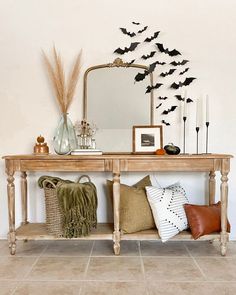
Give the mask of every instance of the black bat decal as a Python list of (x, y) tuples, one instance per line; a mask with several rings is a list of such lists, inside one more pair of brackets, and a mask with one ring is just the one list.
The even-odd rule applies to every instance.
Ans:
[(140, 23), (138, 22), (134, 22), (133, 20), (132, 24), (136, 25), (140, 25)]
[(123, 32), (122, 33), (131, 37), (133, 37), (137, 35), (133, 32), (126, 31), (128, 30), (125, 28), (121, 28), (119, 29)]
[(161, 102), (157, 107), (156, 105), (156, 109), (158, 109), (162, 104)]
[(160, 43), (156, 43), (157, 46), (160, 52), (165, 52), (163, 53), (170, 55), (168, 56), (172, 56), (181, 55), (181, 53), (175, 49), (171, 50), (170, 51), (167, 47), (166, 49), (162, 46), (164, 45)]
[(156, 51), (152, 51), (152, 52), (149, 53), (151, 54), (143, 55), (140, 57), (145, 60), (146, 60), (152, 57), (156, 54)]
[(160, 121), (167, 126), (170, 126), (170, 123), (169, 123), (164, 120)]
[(158, 31), (154, 33), (151, 37), (147, 37), (144, 41), (145, 42), (150, 42), (156, 38), (157, 38), (160, 32), (161, 31)]
[(167, 97), (163, 97), (159, 96), (158, 99), (161, 100), (165, 100), (169, 98)]
[(157, 64), (161, 64), (162, 65), (166, 63), (164, 61), (163, 63), (161, 62), (157, 61), (153, 63), (149, 65), (149, 66), (148, 70), (146, 70), (142, 73), (138, 73), (135, 77), (135, 81), (138, 82), (144, 80), (142, 79), (146, 79), (144, 78), (155, 70)]
[(185, 73), (189, 70), (189, 68), (185, 68), (184, 71), (180, 72), (179, 75), (183, 75)]
[(162, 115), (166, 115), (169, 114), (169, 113), (174, 111), (177, 107), (178, 106), (171, 106), (171, 108), (163, 111), (162, 114)]
[(145, 78), (149, 73), (146, 69), (143, 73), (138, 73), (135, 77), (135, 81), (138, 82), (144, 80)]
[(160, 64), (159, 61), (157, 61), (149, 65), (148, 72), (151, 73), (154, 71), (158, 63), (159, 64)]
[[(180, 95), (175, 95), (176, 98), (180, 101), (184, 101), (184, 97), (183, 97)], [(190, 98), (187, 98), (186, 102), (189, 103), (193, 102), (194, 101)]]
[(173, 85), (172, 83), (170, 87), (176, 89), (178, 89), (183, 86), (187, 86), (191, 84), (193, 80), (197, 79), (196, 78), (190, 77), (188, 79), (187, 77), (184, 81), (184, 82), (175, 83), (174, 81)]
[(164, 73), (164, 72), (160, 74), (161, 77), (165, 77), (174, 73), (176, 69), (170, 69), (169, 71)]
[(141, 42), (134, 42), (132, 43), (131, 43), (129, 47), (125, 47), (124, 49), (118, 48), (114, 51), (114, 53), (123, 54), (128, 53), (126, 52), (134, 51), (136, 48), (140, 43)]
[(142, 33), (147, 30), (148, 26), (145, 26), (145, 27), (137, 32), (138, 33)]
[(153, 86), (147, 86), (146, 88), (146, 92), (144, 93), (150, 93), (152, 90), (157, 89), (164, 84), (158, 83), (157, 83)]
[(176, 100), (183, 101), (184, 101), (184, 98), (180, 95), (176, 95), (174, 96), (178, 99)]
[(171, 65), (175, 66), (184, 65), (190, 61), (188, 60), (183, 60), (179, 62), (174, 61), (170, 63)]

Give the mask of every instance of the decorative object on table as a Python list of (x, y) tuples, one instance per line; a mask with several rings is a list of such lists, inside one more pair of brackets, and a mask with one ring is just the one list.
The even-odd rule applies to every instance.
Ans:
[[(97, 225), (97, 197), (96, 188), (87, 175), (82, 175), (79, 179), (77, 183), (56, 177), (46, 176), (41, 176), (38, 181), (39, 186), (44, 189), (45, 194), (46, 216), (46, 225), (49, 233), (58, 237), (73, 238), (89, 235), (91, 229)], [(79, 182), (85, 177), (89, 180), (84, 183)]]
[(34, 150), (34, 154), (40, 154), (38, 155), (47, 154), (49, 153), (49, 148), (46, 142), (44, 142), (45, 138), (40, 135), (41, 136), (37, 137), (37, 142), (35, 143)]
[[(213, 233), (220, 232), (221, 230), (221, 202), (219, 201), (218, 203), (210, 205), (201, 205), (185, 204), (184, 207), (187, 217), (192, 236), (195, 240), (201, 237), (201, 236)], [(227, 222), (227, 232), (230, 232), (230, 225), (228, 221)]]
[(188, 201), (185, 191), (179, 183), (177, 183), (172, 185), (165, 188), (159, 188), (151, 186), (146, 186), (147, 197), (150, 205), (152, 209), (153, 215), (158, 232), (162, 241), (165, 242), (176, 235), (180, 232), (187, 229), (188, 227), (187, 217), (186, 216), (183, 205), (189, 202)]
[(197, 99), (196, 110), (196, 129), (195, 127), (196, 133), (196, 154), (199, 154), (199, 138), (200, 122), (200, 106), (201, 108), (200, 103), (201, 103), (200, 99)]
[[(153, 87), (147, 86), (147, 90), (146, 93), (153, 92), (160, 88), (160, 87), (164, 88), (169, 81), (167, 78), (171, 75), (176, 77), (183, 77), (183, 81), (173, 83), (167, 87), (174, 91), (178, 89), (191, 84), (196, 78), (194, 77), (185, 77), (188, 73), (190, 68), (185, 66), (190, 60), (184, 59), (179, 61), (172, 59), (182, 55), (180, 51), (176, 49), (169, 50), (166, 45), (160, 42), (161, 34), (161, 30), (157, 30), (150, 32), (149, 26), (144, 26), (145, 30), (138, 30), (136, 26), (141, 26), (141, 22), (136, 22), (140, 25), (133, 24), (135, 23), (131, 21), (130, 28), (120, 28), (121, 32), (126, 36), (131, 38), (135, 38), (135, 42), (137, 39), (137, 42), (133, 43), (123, 49), (119, 48), (114, 51), (114, 53), (119, 54), (124, 54), (128, 52), (132, 51), (132, 56), (135, 60), (142, 59), (145, 63), (145, 65), (149, 68), (140, 73), (135, 76), (135, 83), (143, 80), (151, 73), (155, 70), (157, 65), (163, 66), (161, 65), (170, 66), (164, 71), (157, 67), (161, 74), (158, 74), (163, 83), (152, 83), (156, 86)], [(160, 112), (161, 115), (166, 115), (170, 116), (171, 112), (165, 113), (166, 106), (164, 102), (162, 105), (155, 109)], [(144, 46), (145, 51), (140, 54), (140, 50), (135, 50), (140, 48), (142, 46)], [(159, 59), (165, 55), (165, 61)], [(166, 126), (171, 126), (170, 122), (167, 122)], [(190, 102), (193, 100), (191, 98), (186, 102)], [(156, 56), (158, 56), (158, 60), (154, 60)], [(175, 108), (173, 111), (177, 110)]]
[(169, 144), (164, 146), (164, 149), (168, 155), (178, 155), (180, 153), (180, 149), (179, 147), (174, 145), (173, 143), (169, 143)]
[(206, 154), (208, 154), (208, 144), (209, 134), (208, 134), (210, 122), (209, 121), (209, 97), (207, 94), (206, 99)]
[(99, 149), (93, 148), (90, 148), (86, 149), (76, 149), (72, 150), (70, 154), (73, 155), (87, 156), (88, 155), (101, 155), (103, 154), (101, 150)]
[(162, 149), (158, 149), (155, 151), (156, 155), (165, 155), (166, 153), (165, 149), (161, 148)]
[(53, 146), (56, 153), (60, 155), (68, 154), (77, 147), (77, 140), (73, 124), (68, 116), (67, 112), (66, 114), (61, 114), (61, 118), (53, 138)]
[[(150, 206), (148, 202), (145, 190), (145, 186), (152, 186), (149, 174), (148, 175), (135, 184), (131, 186), (123, 184), (120, 184), (120, 229), (125, 233), (132, 233), (144, 230), (155, 228), (155, 224)], [(107, 190), (108, 196), (113, 204), (113, 181), (107, 180)]]
[(43, 51), (43, 56), (53, 87), (62, 115), (58, 126), (56, 130), (55, 135), (53, 139), (53, 145), (54, 149), (57, 154), (68, 154), (69, 152), (77, 147), (77, 143), (76, 136), (73, 125), (70, 120), (68, 116), (68, 109), (73, 99), (80, 72), (81, 57), (81, 53), (77, 56), (66, 83), (65, 78), (64, 69), (60, 55), (59, 55), (56, 50), (53, 46), (53, 62), (51, 63), (45, 53)]
[(92, 149), (90, 150), (96, 149), (96, 142), (94, 137), (96, 133), (97, 129), (96, 125), (92, 123), (92, 124), (87, 121), (85, 119), (79, 122), (78, 120), (75, 124), (75, 128), (76, 134), (78, 137), (78, 145), (80, 150), (85, 149), (85, 150)]
[(160, 125), (145, 125), (141, 126), (133, 126), (133, 153), (154, 154), (157, 149), (161, 149), (163, 146), (163, 135), (162, 126)]
[(184, 128), (183, 133), (183, 154), (187, 153), (186, 152), (186, 128), (187, 112), (187, 104), (186, 106), (187, 100), (187, 93), (186, 90), (184, 95), (183, 102), (183, 130)]

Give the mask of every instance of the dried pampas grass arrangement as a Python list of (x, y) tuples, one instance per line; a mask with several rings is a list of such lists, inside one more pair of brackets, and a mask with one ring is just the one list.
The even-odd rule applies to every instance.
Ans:
[(48, 71), (49, 76), (52, 83), (53, 87), (60, 109), (63, 114), (66, 114), (71, 103), (73, 98), (78, 80), (80, 75), (81, 64), (81, 60), (82, 50), (78, 55), (75, 60), (74, 64), (71, 71), (68, 76), (67, 83), (65, 80), (65, 74), (61, 57), (54, 46), (53, 49), (53, 60), (52, 64), (43, 50), (43, 58)]

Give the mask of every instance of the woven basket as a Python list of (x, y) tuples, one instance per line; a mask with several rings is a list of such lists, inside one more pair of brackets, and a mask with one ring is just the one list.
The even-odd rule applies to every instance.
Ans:
[[(47, 179), (46, 178), (43, 182), (43, 186), (45, 197), (46, 220), (46, 228), (48, 233), (57, 237), (62, 237), (63, 235), (62, 224), (63, 214), (62, 216), (61, 210), (56, 193), (56, 188), (62, 184), (63, 184), (63, 182), (59, 182), (56, 186), (51, 180)], [(81, 176), (80, 176), (77, 182), (81, 182), (80, 181), (83, 177), (87, 178), (89, 182), (91, 182), (90, 177), (87, 175), (83, 175)], [(48, 187), (49, 183), (51, 187)]]
[[(46, 218), (46, 227), (47, 231), (50, 235), (54, 235), (58, 237), (62, 236), (62, 215), (57, 197), (56, 192), (56, 187), (57, 187), (51, 180), (47, 179), (43, 181), (43, 187), (45, 196), (45, 200)], [(51, 187), (47, 187), (50, 183)], [(61, 182), (56, 185), (59, 185), (63, 182)]]

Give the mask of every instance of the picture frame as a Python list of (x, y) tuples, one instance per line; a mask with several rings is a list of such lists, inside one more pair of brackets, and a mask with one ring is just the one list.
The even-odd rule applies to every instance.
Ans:
[(143, 125), (139, 126), (133, 126), (133, 153), (140, 154), (154, 154), (157, 149), (159, 149), (163, 148), (163, 126), (161, 125)]

